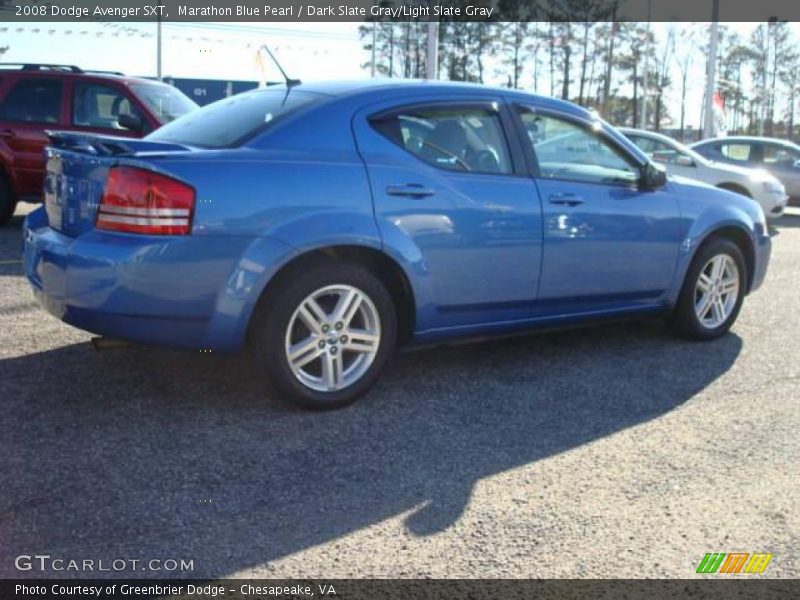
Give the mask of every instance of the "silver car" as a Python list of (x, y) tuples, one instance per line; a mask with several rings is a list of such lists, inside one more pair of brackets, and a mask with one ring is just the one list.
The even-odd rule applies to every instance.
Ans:
[(787, 195), (783, 184), (775, 177), (763, 169), (748, 168), (709, 160), (692, 149), (662, 134), (636, 129), (620, 128), (621, 132), (654, 160), (664, 165), (670, 175), (677, 175), (697, 180), (750, 197), (760, 204), (767, 218), (776, 219), (782, 215), (787, 202)]
[(698, 153), (712, 160), (747, 167), (764, 168), (777, 177), (784, 185), (790, 198), (789, 203), (800, 207), (800, 146), (788, 141), (773, 138), (742, 136), (727, 137), (704, 140), (691, 146)]

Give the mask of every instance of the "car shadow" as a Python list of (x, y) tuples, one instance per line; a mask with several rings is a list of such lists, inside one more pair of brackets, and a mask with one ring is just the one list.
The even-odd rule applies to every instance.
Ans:
[(4, 225), (0, 227), (0, 277), (5, 276), (16, 276), (22, 273), (22, 225), (26, 216), (17, 214)]
[[(0, 577), (42, 577), (42, 573), (14, 571), (13, 556), (40, 553), (63, 558), (181, 558), (194, 560), (194, 573), (157, 573), (161, 576), (223, 577), (322, 544), (400, 514), (408, 536), (426, 536), (446, 529), (461, 517), (478, 480), (575, 448), (661, 416), (693, 397), (731, 367), (743, 346), (735, 333), (705, 345), (676, 340), (657, 323), (638, 323), (411, 352), (400, 355), (373, 392), (348, 409), (325, 413), (302, 412), (264, 395), (253, 369), (241, 358), (130, 347), (97, 353), (84, 343), (0, 361), (0, 384), (4, 401), (0, 445)], [(87, 577), (79, 572), (50, 573), (43, 576)], [(123, 570), (110, 576), (142, 576), (148, 574)]]
[(779, 231), (782, 229), (795, 228), (800, 228), (800, 212), (785, 212), (780, 218), (771, 223), (771, 229)]

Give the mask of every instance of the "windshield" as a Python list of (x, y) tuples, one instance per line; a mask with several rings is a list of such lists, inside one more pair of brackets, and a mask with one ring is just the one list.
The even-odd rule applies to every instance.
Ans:
[(153, 133), (146, 139), (171, 142), (204, 148), (222, 148), (236, 146), (273, 124), (278, 118), (287, 115), (323, 97), (319, 95), (295, 90), (277, 89), (263, 89), (235, 95), (208, 105), (168, 124)]
[(161, 124), (167, 123), (177, 118), (197, 109), (198, 105), (172, 85), (154, 83), (152, 84), (131, 84), (131, 89), (157, 118)]
[(623, 131), (624, 134), (652, 159), (655, 161), (670, 164), (681, 164), (679, 160), (681, 158), (690, 162), (706, 166), (710, 161), (687, 146), (671, 138), (664, 136), (657, 136), (653, 134), (644, 135), (634, 131)]

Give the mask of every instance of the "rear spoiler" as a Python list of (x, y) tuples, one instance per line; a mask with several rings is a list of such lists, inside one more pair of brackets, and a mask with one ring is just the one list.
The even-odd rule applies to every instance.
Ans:
[(51, 147), (101, 156), (128, 156), (143, 153), (150, 153), (184, 151), (190, 150), (188, 146), (167, 142), (150, 141), (139, 139), (99, 134), (83, 133), (68, 131), (57, 131), (49, 130), (45, 132), (50, 141)]

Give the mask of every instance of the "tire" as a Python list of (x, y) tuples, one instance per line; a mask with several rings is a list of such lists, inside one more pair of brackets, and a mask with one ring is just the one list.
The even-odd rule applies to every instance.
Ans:
[[(703, 244), (696, 254), (685, 278), (679, 299), (672, 318), (673, 325), (679, 334), (688, 339), (704, 341), (718, 338), (728, 332), (738, 316), (744, 298), (748, 276), (745, 260), (739, 247), (730, 240), (722, 238), (712, 238)], [(704, 280), (701, 285), (701, 274)]]
[(4, 226), (13, 217), (16, 206), (16, 201), (4, 174), (0, 171), (0, 226)]
[[(257, 371), (265, 374), (269, 384), (284, 398), (302, 407), (315, 410), (329, 410), (349, 405), (366, 392), (375, 382), (395, 351), (397, 344), (397, 313), (389, 293), (379, 279), (363, 267), (353, 264), (328, 260), (313, 267), (294, 271), (276, 282), (277, 287), (259, 302), (249, 334)], [(289, 359), (290, 348), (296, 348), (293, 367)], [(343, 318), (334, 318), (337, 312), (344, 312)]]

